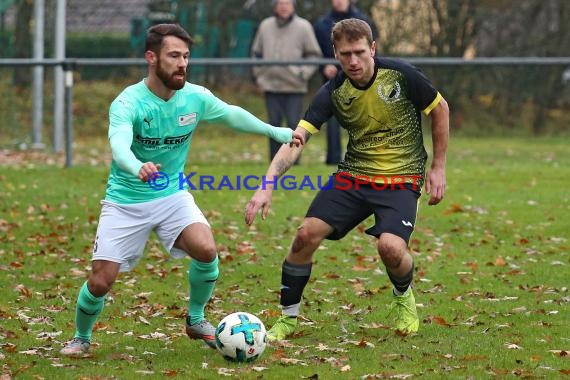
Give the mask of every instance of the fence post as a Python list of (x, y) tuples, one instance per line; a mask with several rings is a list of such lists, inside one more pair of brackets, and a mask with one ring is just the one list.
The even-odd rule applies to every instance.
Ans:
[(63, 65), (64, 76), (65, 80), (65, 156), (65, 167), (68, 168), (72, 166), (73, 152), (73, 120), (72, 122), (73, 114), (73, 74), (76, 67), (76, 62), (68, 60), (66, 60)]
[[(63, 75), (63, 71), (61, 66), (58, 65), (54, 67), (54, 99), (53, 122), (53, 148), (55, 152), (61, 152), (63, 148), (63, 136), (64, 122), (63, 118), (64, 108), (63, 104), (64, 100)], [(56, 0), (55, 15), (55, 37), (54, 58), (60, 60), (64, 60), (66, 55), (65, 50), (66, 20), (66, 0)]]
[[(43, 105), (44, 99), (43, 95), (44, 81), (44, 66), (40, 64), (33, 67), (33, 81), (32, 104), (32, 149), (44, 149), (46, 145), (42, 142), (43, 134)], [(44, 19), (45, 13), (44, 4), (44, 0), (34, 0), (34, 17), (35, 19), (33, 49), (33, 54), (34, 58), (39, 60), (44, 58)]]

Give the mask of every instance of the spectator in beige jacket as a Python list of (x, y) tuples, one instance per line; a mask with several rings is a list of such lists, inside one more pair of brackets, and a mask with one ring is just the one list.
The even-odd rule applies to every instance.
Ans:
[[(252, 56), (259, 58), (273, 60), (297, 60), (307, 58), (320, 58), (322, 54), (312, 26), (309, 21), (295, 14), (295, 0), (272, 0), (274, 15), (263, 20), (259, 26), (252, 47)], [(279, 127), (284, 119), (288, 128), (295, 129), (302, 115), (304, 94), (308, 92), (308, 81), (318, 68), (318, 65), (261, 65), (254, 68), (253, 73), (259, 87), (264, 92), (269, 124)], [(282, 145), (270, 138), (270, 161)]]

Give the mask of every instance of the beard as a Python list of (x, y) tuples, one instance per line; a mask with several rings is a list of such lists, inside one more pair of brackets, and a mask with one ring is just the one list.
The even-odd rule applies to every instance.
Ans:
[[(163, 69), (161, 65), (160, 60), (158, 60), (156, 69), (156, 73), (158, 77), (163, 83), (166, 87), (172, 90), (179, 90), (183, 88), (185, 84), (186, 80), (186, 71), (177, 71), (172, 73), (168, 73), (167, 71)], [(174, 75), (183, 75), (183, 79), (175, 78), (174, 79)]]

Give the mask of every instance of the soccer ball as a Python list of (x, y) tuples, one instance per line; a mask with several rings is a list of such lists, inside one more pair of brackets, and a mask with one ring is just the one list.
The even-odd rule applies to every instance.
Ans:
[(249, 313), (243, 312), (235, 312), (224, 317), (220, 322), (215, 332), (215, 339), (217, 350), (226, 360), (241, 362), (249, 362), (254, 360), (262, 354), (266, 346), (266, 330), (264, 325), (259, 318)]

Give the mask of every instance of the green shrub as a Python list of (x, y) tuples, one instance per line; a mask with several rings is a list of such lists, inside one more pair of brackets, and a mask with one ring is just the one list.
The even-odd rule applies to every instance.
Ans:
[[(77, 33), (68, 35), (66, 39), (66, 56), (72, 58), (131, 58), (135, 57), (134, 51), (131, 46), (128, 34), (106, 33)], [(125, 67), (112, 67), (106, 66), (100, 67), (91, 66), (81, 69), (83, 79), (99, 79), (118, 78), (122, 77), (128, 72), (129, 68)]]

